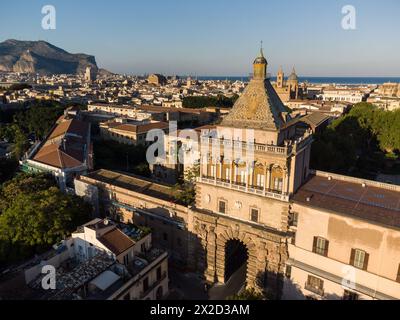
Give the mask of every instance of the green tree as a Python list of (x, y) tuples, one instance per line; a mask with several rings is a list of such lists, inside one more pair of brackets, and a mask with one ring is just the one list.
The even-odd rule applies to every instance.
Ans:
[(173, 188), (173, 194), (176, 201), (183, 204), (188, 206), (194, 204), (196, 194), (195, 187), (196, 178), (200, 175), (200, 165), (201, 164), (197, 163), (185, 170), (184, 174), (184, 178), (183, 182), (176, 184)]
[(18, 159), (28, 150), (29, 146), (27, 136), (21, 129), (17, 124), (7, 124), (9, 125), (5, 125), (0, 128), (0, 139), (5, 140), (9, 142), (14, 144), (13, 152), (16, 159)]
[(53, 244), (68, 236), (75, 228), (88, 220), (92, 211), (91, 206), (86, 203), (79, 197), (63, 194), (54, 184), (53, 177), (42, 174), (36, 175), (21, 174), (3, 185), (0, 192), (0, 261), (19, 260), (30, 256), (35, 253), (39, 253), (47, 249)]
[(251, 289), (246, 289), (239, 293), (231, 296), (229, 296), (225, 299), (227, 300), (264, 300), (266, 299), (264, 295), (253, 288), (249, 288)]
[(18, 125), (21, 130), (27, 134), (34, 134), (36, 139), (40, 140), (44, 139), (54, 125), (57, 119), (63, 114), (64, 109), (65, 108), (59, 105), (56, 104), (48, 106), (49, 105), (41, 106), (33, 105), (27, 110), (16, 114), (14, 122)]
[(238, 95), (235, 95), (231, 97), (227, 97), (223, 95), (218, 95), (217, 97), (201, 96), (188, 96), (183, 98), (183, 107), (188, 108), (197, 108), (216, 107), (220, 107), (231, 108), (234, 104), (237, 99), (238, 99)]
[(379, 171), (385, 167), (385, 154), (393, 159), (397, 159), (400, 149), (400, 110), (394, 111), (384, 111), (371, 104), (363, 102), (355, 105), (347, 114), (333, 121), (322, 133), (315, 135), (315, 140), (312, 146), (311, 166), (316, 169), (348, 174), (352, 173), (369, 178), (371, 173)]

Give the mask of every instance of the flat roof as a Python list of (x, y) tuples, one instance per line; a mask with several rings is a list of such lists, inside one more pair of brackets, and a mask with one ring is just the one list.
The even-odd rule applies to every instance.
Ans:
[(141, 193), (157, 198), (168, 201), (175, 201), (175, 197), (173, 196), (173, 192), (171, 186), (164, 185), (148, 180), (134, 176), (129, 175), (114, 171), (105, 170), (104, 168), (86, 175), (86, 177), (105, 183), (136, 192)]
[(357, 218), (362, 219), (396, 228), (400, 228), (400, 192), (396, 190), (395, 185), (392, 190), (371, 185), (366, 181), (364, 186), (359, 181), (345, 181), (333, 178), (330, 180), (325, 176), (313, 175), (310, 180), (299, 189), (293, 197), (293, 201), (307, 206), (320, 208)]
[(109, 270), (106, 270), (98, 276), (93, 280), (89, 283), (94, 285), (98, 288), (103, 291), (105, 290), (120, 279), (120, 276)]

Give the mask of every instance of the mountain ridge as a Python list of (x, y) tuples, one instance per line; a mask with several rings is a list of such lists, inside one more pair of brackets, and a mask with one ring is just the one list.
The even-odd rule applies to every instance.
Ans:
[(12, 39), (8, 39), (0, 43), (0, 71), (7, 72), (38, 73), (42, 75), (51, 74), (80, 74), (84, 73), (87, 67), (91, 67), (96, 74), (99, 70), (94, 56), (81, 53), (72, 54), (61, 48), (55, 46), (43, 40), (35, 41), (25, 41)]

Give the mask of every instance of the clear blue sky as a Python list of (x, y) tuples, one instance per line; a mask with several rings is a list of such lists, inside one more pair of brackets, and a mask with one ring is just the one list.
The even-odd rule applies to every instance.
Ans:
[[(245, 0), (115, 0), (111, 1), (99, 0), (49, 0), (45, 1), (27, 0), (0, 1), (0, 41), (12, 38), (22, 40), (45, 40), (72, 53), (82, 52), (95, 55), (99, 66), (115, 72), (138, 74), (156, 72), (170, 74), (215, 75), (247, 75), (251, 70), (251, 62), (258, 52), (260, 40), (264, 40), (264, 50), (269, 63), (269, 72), (275, 74), (280, 64), (288, 74), (294, 64), (299, 75), (316, 76), (400, 76), (400, 1), (396, 0)], [(57, 12), (57, 29), (44, 31), (41, 27), (41, 7), (47, 4), (55, 5)], [(355, 5), (357, 16), (357, 30), (346, 30), (341, 29), (342, 7), (347, 4)]]

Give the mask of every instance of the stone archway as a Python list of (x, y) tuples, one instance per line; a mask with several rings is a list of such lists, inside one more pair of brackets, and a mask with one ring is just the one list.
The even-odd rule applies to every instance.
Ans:
[(255, 229), (248, 224), (233, 220), (228, 217), (217, 217), (197, 212), (194, 218), (193, 229), (193, 233), (197, 236), (199, 241), (198, 246), (193, 246), (192, 262), (198, 271), (203, 273), (207, 281), (211, 284), (215, 283), (226, 284), (226, 254), (225, 250), (226, 246), (229, 241), (239, 241), (246, 247), (248, 256), (247, 260), (245, 280), (247, 288), (251, 288), (262, 289), (267, 288), (279, 295), (281, 284), (281, 279), (284, 273), (284, 268), (287, 257), (287, 250), (285, 238), (280, 234), (271, 230)]
[(230, 243), (234, 243), (239, 244), (245, 248), (246, 259), (246, 274), (245, 281), (248, 286), (253, 286), (256, 276), (255, 272), (257, 264), (257, 257), (256, 246), (250, 236), (244, 232), (239, 232), (238, 227), (235, 231), (230, 228), (223, 232), (218, 235), (216, 241), (216, 259), (215, 263), (216, 267), (216, 278), (219, 283), (225, 283), (229, 278), (230, 273), (237, 270), (226, 270), (227, 263), (230, 263), (226, 259), (226, 250)]
[[(224, 283), (228, 282), (231, 278), (235, 276), (235, 281), (239, 281), (243, 283), (245, 282), (246, 276), (248, 257), (248, 252), (247, 248), (244, 243), (239, 240), (235, 239), (231, 239), (226, 242), (225, 247), (225, 276)], [(243, 274), (236, 275), (239, 271)]]

